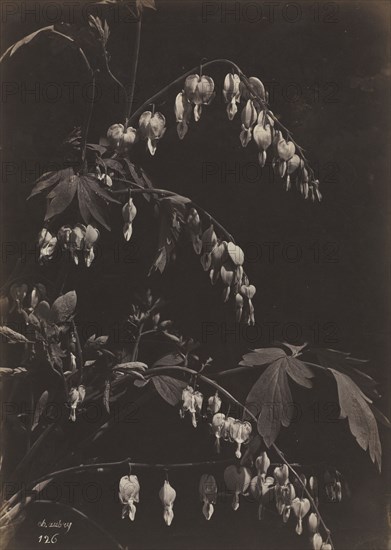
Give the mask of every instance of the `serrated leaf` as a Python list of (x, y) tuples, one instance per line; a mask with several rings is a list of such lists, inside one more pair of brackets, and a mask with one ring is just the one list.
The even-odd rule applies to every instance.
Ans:
[(71, 291), (61, 296), (56, 299), (51, 308), (51, 318), (53, 323), (66, 322), (74, 312), (76, 307), (77, 301), (77, 296), (75, 291)]
[(74, 175), (69, 178), (62, 179), (48, 195), (48, 199), (51, 199), (46, 211), (45, 220), (46, 221), (63, 212), (71, 203), (75, 195), (78, 185), (79, 177)]
[(159, 376), (154, 376), (152, 380), (157, 391), (162, 398), (168, 403), (173, 406), (177, 405), (181, 399), (183, 390), (187, 385), (187, 383), (165, 375), (161, 375)]
[(49, 393), (46, 389), (41, 395), (36, 405), (35, 411), (34, 413), (33, 422), (31, 428), (32, 431), (36, 428), (39, 422), (39, 420), (41, 416), (44, 411), (48, 401)]
[(239, 364), (243, 366), (263, 366), (269, 364), (282, 357), (286, 357), (286, 353), (282, 349), (278, 348), (260, 348), (252, 351), (246, 354), (242, 358), (242, 360)]
[(291, 393), (288, 382), (288, 376), (297, 383), (307, 388), (312, 386), (310, 379), (313, 375), (311, 369), (299, 360), (291, 356), (287, 356), (283, 351), (283, 357), (280, 357), (268, 366), (251, 389), (246, 400), (246, 406), (256, 417), (259, 413), (258, 420), (258, 431), (269, 448), (278, 436), (281, 426), (288, 427), (295, 411)]
[(329, 369), (332, 373), (337, 383), (338, 395), (341, 414), (340, 418), (347, 418), (350, 430), (360, 447), (365, 451), (368, 449), (372, 461), (377, 464), (379, 471), (381, 471), (381, 458), (382, 452), (376, 419), (369, 405), (371, 401), (360, 389), (354, 381), (349, 376), (334, 369)]
[(29, 343), (33, 343), (27, 339), (24, 335), (6, 326), (0, 326), (0, 335), (4, 336), (10, 344), (11, 343), (22, 343), (24, 344)]
[(61, 170), (56, 172), (54, 171), (45, 173), (36, 180), (35, 185), (28, 198), (29, 199), (45, 190), (50, 188), (57, 183), (61, 179), (63, 170), (62, 172)]
[(82, 180), (81, 179), (78, 188), (78, 196), (80, 212), (86, 224), (90, 223), (92, 217), (101, 224), (105, 228), (110, 231), (110, 226), (106, 218), (106, 213), (104, 207), (101, 203), (102, 199), (90, 189), (89, 185)]

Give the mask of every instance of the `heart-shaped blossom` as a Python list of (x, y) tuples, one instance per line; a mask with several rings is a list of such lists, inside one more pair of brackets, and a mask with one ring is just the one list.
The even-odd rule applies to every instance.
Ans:
[(302, 520), (306, 515), (309, 511), (311, 506), (310, 501), (306, 498), (295, 498), (292, 502), (291, 506), (294, 513), (298, 521), (296, 527), (296, 532), (298, 535), (302, 534), (303, 529), (302, 524)]
[(214, 82), (211, 77), (204, 75), (200, 76), (197, 74), (193, 74), (186, 78), (184, 86), (184, 94), (189, 102), (194, 105), (194, 117), (195, 121), (199, 121), (202, 111), (202, 105), (209, 105), (214, 97)]
[(227, 104), (227, 112), (229, 120), (233, 120), (233, 119), (237, 112), (237, 105), (240, 101), (240, 77), (236, 74), (228, 73), (224, 79), (223, 92), (224, 99)]
[(159, 490), (159, 497), (162, 503), (163, 507), (163, 517), (165, 522), (167, 526), (170, 526), (174, 517), (173, 506), (176, 496), (176, 492), (174, 488), (170, 484), (168, 480), (165, 480), (163, 487)]
[(203, 507), (202, 509), (204, 517), (208, 520), (210, 520), (213, 514), (217, 498), (217, 484), (214, 476), (207, 474), (203, 474), (200, 479), (199, 486), (199, 490), (201, 502), (203, 502)]
[(243, 147), (246, 147), (251, 140), (252, 136), (252, 128), (255, 123), (257, 119), (257, 111), (252, 100), (249, 99), (243, 109), (241, 114), (242, 126), (242, 130), (240, 134), (240, 140)]
[(122, 516), (123, 520), (127, 514), (131, 521), (134, 521), (136, 512), (136, 508), (135, 503), (139, 503), (139, 499), (140, 485), (138, 479), (136, 475), (126, 475), (121, 478), (119, 484), (119, 498), (123, 505)]
[(188, 126), (190, 121), (192, 109), (192, 105), (187, 98), (184, 92), (180, 92), (176, 97), (174, 110), (176, 118), (177, 126), (177, 132), (180, 139), (184, 138), (188, 130)]
[(216, 447), (217, 453), (220, 453), (221, 446), (220, 445), (220, 440), (223, 436), (223, 431), (225, 424), (226, 419), (225, 414), (221, 413), (216, 413), (213, 417), (211, 423), (211, 427), (216, 439), (215, 443)]
[(123, 232), (124, 237), (126, 241), (129, 241), (132, 235), (133, 228), (132, 224), (135, 217), (137, 213), (137, 209), (134, 203), (132, 198), (129, 198), (128, 202), (123, 206), (122, 211), (122, 216), (124, 221)]
[(139, 119), (139, 131), (141, 138), (147, 140), (148, 149), (152, 156), (155, 154), (158, 142), (164, 135), (166, 131), (166, 120), (163, 114), (159, 112), (152, 113), (151, 111), (146, 111), (142, 113)]
[(242, 456), (241, 451), (241, 444), (247, 444), (249, 440), (252, 429), (252, 425), (247, 421), (236, 420), (230, 424), (230, 440), (237, 442), (237, 447), (235, 455), (239, 460)]
[(240, 88), (241, 94), (244, 100), (247, 100), (255, 95), (259, 96), (264, 102), (266, 99), (266, 95), (265, 88), (261, 80), (256, 77), (249, 77), (248, 82), (251, 85), (249, 86), (244, 82), (240, 82)]
[(56, 249), (57, 243), (57, 237), (52, 235), (46, 228), (41, 230), (38, 241), (38, 245), (40, 249), (39, 263), (43, 263), (43, 262), (52, 258)]
[(94, 251), (94, 246), (99, 238), (99, 230), (91, 225), (87, 225), (86, 232), (84, 238), (83, 248), (84, 256), (85, 263), (87, 267), (90, 267), (95, 256)]
[(208, 398), (208, 401), (207, 410), (210, 414), (214, 415), (220, 411), (222, 403), (221, 399), (219, 396), (217, 390), (215, 394), (215, 395), (212, 396)]
[(249, 469), (241, 466), (231, 465), (226, 468), (224, 472), (224, 480), (226, 485), (228, 489), (234, 493), (234, 497), (232, 503), (232, 507), (234, 511), (238, 510), (240, 502), (239, 501), (239, 495), (244, 494), (247, 490), (249, 486), (251, 481), (251, 477)]
[(182, 406), (180, 410), (180, 414), (182, 418), (184, 417), (186, 412), (190, 413), (192, 419), (192, 423), (193, 427), (197, 428), (197, 421), (196, 414), (201, 412), (203, 400), (203, 396), (201, 392), (194, 390), (191, 386), (187, 386), (182, 392)]

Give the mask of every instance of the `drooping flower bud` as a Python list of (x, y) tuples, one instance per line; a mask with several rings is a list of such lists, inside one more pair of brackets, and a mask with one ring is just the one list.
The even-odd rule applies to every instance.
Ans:
[(231, 465), (226, 468), (224, 472), (224, 480), (227, 487), (230, 491), (234, 492), (234, 496), (232, 504), (232, 508), (236, 511), (239, 507), (239, 495), (245, 493), (249, 486), (251, 481), (251, 477), (249, 469), (239, 466)]
[(52, 257), (55, 251), (57, 243), (57, 237), (52, 235), (47, 229), (42, 229), (39, 238), (38, 245), (40, 246), (40, 250), (39, 263), (43, 263), (46, 260), (50, 260)]
[(254, 140), (258, 147), (261, 153), (265, 151), (271, 145), (272, 141), (272, 137), (271, 128), (269, 124), (265, 125), (257, 123), (253, 130), (253, 134)]
[(277, 151), (279, 158), (285, 161), (287, 161), (291, 159), (295, 153), (296, 148), (295, 147), (294, 143), (291, 141), (287, 141), (281, 137), (277, 143)]
[(308, 527), (310, 532), (312, 533), (316, 533), (318, 529), (319, 523), (319, 519), (316, 513), (313, 512), (309, 515), (308, 520)]
[(80, 385), (77, 387), (72, 387), (69, 393), (70, 405), (71, 410), (70, 413), (70, 417), (69, 417), (74, 423), (76, 420), (76, 410), (78, 405), (84, 401), (86, 391), (84, 385)]
[(81, 253), (83, 249), (84, 238), (86, 231), (86, 227), (82, 224), (77, 224), (73, 229), (70, 235), (69, 244), (69, 248), (70, 252), (75, 264), (78, 265), (79, 263), (79, 253)]
[(147, 140), (148, 149), (152, 156), (155, 154), (157, 145), (159, 140), (163, 137), (166, 131), (166, 120), (163, 114), (159, 112), (152, 113), (151, 111), (146, 111), (141, 114), (139, 121), (139, 130), (141, 138)]
[(200, 237), (202, 228), (201, 221), (200, 217), (197, 210), (195, 208), (191, 208), (188, 215), (187, 220), (187, 225), (189, 230), (193, 248), (196, 254), (200, 254), (202, 249), (202, 241)]
[(98, 239), (100, 234), (98, 229), (90, 225), (88, 225), (86, 229), (84, 240), (84, 259), (87, 267), (90, 267), (95, 256), (94, 251), (94, 246)]
[(187, 76), (184, 86), (184, 94), (189, 102), (194, 105), (194, 117), (195, 121), (199, 121), (202, 111), (202, 105), (209, 105), (214, 97), (214, 82), (212, 78), (205, 75), (200, 76), (197, 74)]
[(123, 231), (124, 237), (126, 241), (129, 241), (132, 235), (133, 228), (132, 227), (132, 223), (137, 213), (137, 209), (134, 203), (132, 198), (129, 198), (128, 202), (123, 206), (122, 210), (122, 214), (124, 222)]
[(176, 96), (175, 105), (174, 109), (176, 118), (177, 126), (177, 132), (180, 139), (184, 138), (188, 130), (188, 126), (190, 121), (192, 109), (191, 103), (188, 100), (183, 91)]
[(199, 488), (200, 498), (203, 503), (203, 507), (202, 509), (204, 517), (208, 520), (210, 520), (213, 514), (217, 498), (217, 484), (214, 476), (207, 474), (203, 474), (200, 479)]
[(241, 117), (242, 123), (242, 130), (240, 134), (240, 140), (243, 147), (246, 147), (250, 141), (252, 137), (252, 127), (255, 123), (257, 119), (257, 112), (255, 107), (253, 101), (249, 99), (246, 104), (242, 111)]
[(242, 314), (243, 308), (243, 303), (244, 301), (242, 296), (240, 295), (242, 294), (237, 293), (235, 297), (235, 301), (236, 321), (239, 322), (240, 322)]
[(126, 475), (121, 478), (119, 484), (119, 498), (123, 505), (122, 516), (123, 520), (127, 514), (131, 521), (134, 521), (136, 512), (136, 508), (135, 503), (139, 503), (139, 499), (140, 485), (138, 479), (136, 475)]
[(171, 525), (174, 515), (173, 510), (173, 506), (176, 496), (176, 492), (171, 486), (168, 480), (165, 480), (163, 487), (159, 490), (159, 497), (163, 505), (163, 517), (165, 522), (167, 526)]
[(234, 117), (237, 112), (237, 106), (236, 104), (240, 102), (240, 77), (236, 74), (228, 73), (225, 78), (224, 82), (223, 91), (223, 96), (227, 104), (227, 112), (229, 120), (233, 120)]
[(311, 542), (312, 550), (321, 550), (323, 545), (323, 542), (322, 537), (319, 533), (315, 533), (311, 538)]

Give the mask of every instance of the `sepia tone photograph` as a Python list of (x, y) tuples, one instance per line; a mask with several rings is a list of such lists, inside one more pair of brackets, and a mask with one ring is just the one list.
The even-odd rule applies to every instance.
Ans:
[(387, 0), (288, 0), (0, 0), (1, 156), (0, 214), (1, 242), (0, 317), (0, 550), (391, 550), (390, 211), (391, 2)]

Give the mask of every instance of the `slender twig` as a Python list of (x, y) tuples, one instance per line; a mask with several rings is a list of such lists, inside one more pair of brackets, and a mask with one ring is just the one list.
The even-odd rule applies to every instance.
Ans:
[(92, 113), (94, 108), (95, 97), (96, 87), (96, 78), (94, 73), (91, 80), (92, 88), (92, 96), (90, 100), (90, 104), (87, 113), (87, 117), (86, 122), (83, 128), (82, 138), (81, 143), (81, 160), (83, 171), (85, 167), (86, 155), (86, 151), (88, 135), (90, 125), (92, 117)]
[[(200, 206), (193, 201), (175, 192), (167, 190), (161, 189), (151, 189), (143, 188), (137, 184), (128, 180), (120, 180), (136, 186), (136, 189), (132, 189), (131, 192), (132, 194), (136, 193), (140, 193), (142, 194), (146, 193), (160, 195), (170, 197), (177, 197), (188, 200), (190, 204), (206, 217), (229, 241), (235, 243), (235, 239), (234, 238), (223, 225), (218, 222), (212, 215)], [(112, 191), (112, 194), (118, 195), (125, 194), (129, 194), (129, 189), (125, 189), (119, 190)]]
[(106, 530), (98, 523), (78, 509), (68, 504), (56, 501), (39, 499), (35, 501), (35, 504), (47, 504), (53, 507), (58, 507), (68, 510), (72, 512), (84, 520), (88, 524), (89, 524), (96, 529), (114, 544), (114, 546), (120, 550), (124, 550), (123, 546)]
[(141, 13), (136, 24), (136, 32), (134, 48), (132, 60), (131, 73), (131, 79), (126, 108), (125, 122), (125, 126), (127, 127), (129, 118), (130, 118), (133, 105), (137, 74), (138, 63), (140, 47), (141, 31), (141, 26), (142, 18)]

